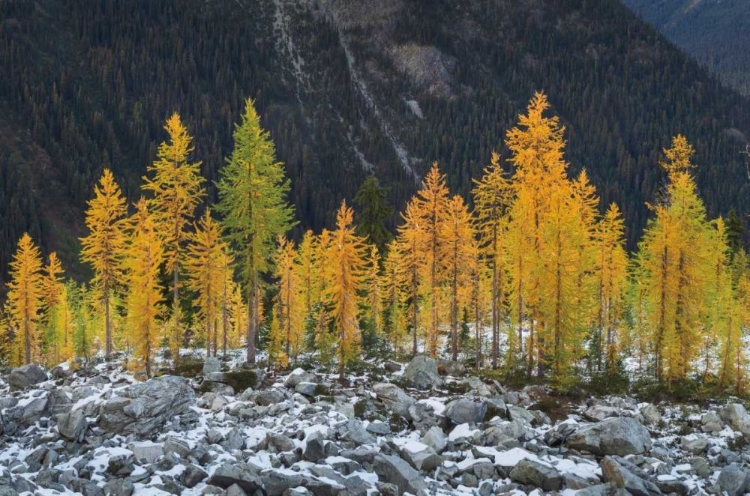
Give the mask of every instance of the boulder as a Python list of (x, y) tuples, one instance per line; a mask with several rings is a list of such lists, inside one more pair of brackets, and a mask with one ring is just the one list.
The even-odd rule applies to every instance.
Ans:
[(487, 405), (483, 402), (475, 402), (467, 398), (461, 398), (451, 402), (447, 406), (444, 416), (448, 418), (457, 424), (469, 423), (469, 424), (482, 422), (487, 410)]
[(47, 380), (47, 375), (43, 368), (34, 364), (29, 364), (13, 369), (8, 378), (8, 382), (11, 392), (22, 390), (30, 386), (43, 382)]
[(404, 417), (408, 417), (409, 408), (417, 402), (396, 385), (388, 383), (378, 383), (372, 386), (372, 390), (388, 409)]
[(79, 410), (75, 410), (68, 413), (59, 414), (57, 418), (59, 434), (64, 438), (70, 441), (79, 442), (83, 440), (87, 424), (83, 411)]
[(422, 390), (428, 390), (437, 387), (442, 387), (445, 381), (438, 375), (437, 362), (433, 359), (424, 355), (416, 355), (407, 366), (402, 377), (413, 387)]
[(253, 494), (262, 488), (262, 481), (246, 464), (235, 462), (227, 462), (218, 467), (206, 483), (226, 489), (235, 484), (242, 488), (246, 493)]
[(269, 389), (260, 392), (255, 396), (255, 401), (258, 405), (265, 406), (273, 405), (281, 402), (285, 400), (285, 395), (280, 391), (276, 389)]
[(657, 424), (661, 420), (661, 416), (656, 406), (652, 404), (645, 404), (640, 410), (641, 415), (643, 416), (644, 420), (647, 424), (653, 425)]
[(729, 465), (721, 470), (717, 479), (717, 483), (723, 494), (726, 493), (730, 496), (738, 496), (746, 493), (747, 489), (750, 488), (750, 478), (747, 473), (736, 465)]
[(207, 478), (208, 476), (207, 472), (200, 467), (190, 463), (187, 464), (185, 469), (180, 476), (180, 481), (184, 486), (188, 488), (192, 488)]
[(434, 469), (443, 463), (443, 458), (437, 454), (435, 450), (427, 445), (416, 441), (412, 441), (405, 444), (401, 451), (401, 457), (408, 462), (411, 466), (420, 471), (428, 472)]
[(634, 496), (650, 496), (662, 493), (657, 486), (651, 482), (643, 479), (634, 474), (611, 457), (607, 456), (600, 462), (604, 481), (612, 483), (615, 487), (625, 489)]
[(47, 409), (51, 415), (56, 415), (64, 413), (68, 413), (71, 409), (73, 403), (65, 390), (61, 388), (57, 388), (49, 392), (47, 399), (48, 399)]
[(304, 396), (311, 397), (315, 397), (319, 387), (317, 383), (311, 382), (301, 382), (296, 385), (294, 389), (296, 393), (302, 394)]
[(625, 456), (631, 454), (641, 454), (647, 451), (651, 446), (651, 439), (648, 430), (633, 418), (624, 417), (608, 418), (600, 422), (582, 427), (568, 436), (565, 444), (570, 448), (578, 450), (585, 450), (601, 456), (612, 455)]
[(728, 404), (719, 413), (720, 418), (734, 430), (740, 432), (746, 436), (750, 435), (750, 417), (742, 404)]
[(186, 379), (175, 376), (162, 376), (115, 391), (117, 394), (101, 405), (99, 412), (100, 416), (98, 424), (104, 431), (125, 435), (134, 435), (142, 437), (148, 437), (160, 430), (166, 422), (175, 416), (185, 413), (195, 398), (194, 392)]
[(286, 388), (293, 389), (299, 384), (303, 382), (316, 383), (316, 379), (315, 375), (301, 368), (297, 368), (288, 375), (283, 384)]
[(297, 473), (287, 469), (272, 469), (263, 471), (260, 477), (265, 489), (265, 493), (269, 496), (282, 496), (287, 490), (299, 487), (306, 487), (310, 482), (310, 477)]
[(509, 475), (512, 480), (523, 484), (538, 487), (545, 491), (557, 491), (561, 489), (563, 480), (561, 475), (558, 470), (551, 466), (531, 459), (523, 459), (517, 463), (511, 471)]
[(396, 456), (390, 455), (378, 454), (374, 457), (373, 468), (380, 481), (395, 484), (398, 488), (400, 493), (409, 492), (413, 494), (417, 494), (421, 491), (427, 491), (427, 486), (422, 476), (412, 467), (407, 462)]
[(619, 409), (610, 406), (600, 405), (593, 405), (583, 412), (583, 416), (587, 419), (593, 421), (601, 421), (607, 418), (614, 417), (618, 416)]
[(148, 441), (133, 443), (128, 444), (128, 448), (133, 452), (133, 456), (136, 461), (148, 464), (156, 462), (163, 453), (163, 445), (160, 443), (156, 443)]
[(695, 455), (702, 453), (706, 450), (709, 442), (705, 436), (696, 434), (690, 434), (681, 438), (681, 445), (683, 449)]
[(444, 434), (442, 429), (437, 426), (433, 426), (428, 430), (420, 441), (433, 449), (438, 454), (442, 452), (445, 448), (447, 444), (447, 441)]
[(701, 431), (708, 433), (716, 433), (720, 431), (725, 427), (719, 416), (714, 412), (707, 412), (702, 415), (701, 422)]

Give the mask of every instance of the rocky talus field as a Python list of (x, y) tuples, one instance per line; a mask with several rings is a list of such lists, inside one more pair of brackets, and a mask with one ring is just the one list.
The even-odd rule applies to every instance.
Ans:
[(488, 496), (494, 494), (558, 494), (573, 495), (744, 494), (750, 487), (750, 457), (745, 446), (750, 435), (750, 417), (741, 403), (718, 404), (705, 407), (640, 403), (628, 397), (606, 397), (577, 400), (556, 396), (538, 385), (514, 391), (495, 381), (482, 381), (458, 364), (418, 356), (408, 364), (386, 362), (349, 377), (347, 386), (318, 370), (299, 369), (279, 375), (210, 358), (181, 366), (181, 376), (166, 375), (138, 383), (118, 365), (103, 363), (73, 371), (59, 366), (49, 371), (34, 365), (5, 370), (0, 381), (0, 495), (37, 494), (131, 495), (204, 494), (290, 496), (300, 495), (335, 496), (457, 494)]

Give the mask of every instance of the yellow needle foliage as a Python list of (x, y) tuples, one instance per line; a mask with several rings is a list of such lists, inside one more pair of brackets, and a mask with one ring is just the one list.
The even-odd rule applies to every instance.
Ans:
[(359, 357), (361, 338), (358, 321), (360, 314), (360, 292), (364, 287), (366, 272), (366, 246), (362, 238), (356, 236), (353, 224), (353, 210), (343, 201), (336, 218), (336, 229), (332, 231), (324, 253), (323, 276), (326, 281), (325, 288), (325, 298), (331, 308), (331, 316), (337, 337), (340, 380), (344, 379), (346, 364)]
[[(42, 263), (40, 250), (34, 243), (28, 233), (24, 233), (18, 242), (17, 249), (10, 264), (10, 281), (8, 285), (8, 297), (9, 312), (12, 324), (17, 331), (13, 346), (18, 350), (10, 355), (16, 358), (14, 365), (25, 363), (39, 362), (41, 358), (40, 337), (38, 332), (39, 312), (41, 308), (43, 291), (42, 280)], [(21, 358), (22, 362), (17, 361)]]
[(121, 282), (122, 275), (119, 258), (123, 252), (126, 238), (123, 229), (123, 224), (126, 213), (126, 202), (110, 170), (105, 169), (99, 182), (94, 189), (94, 196), (88, 203), (86, 214), (86, 224), (89, 234), (80, 240), (82, 244), (81, 257), (82, 261), (89, 263), (94, 269), (94, 278), (92, 283), (100, 289), (105, 312), (105, 349), (107, 358), (113, 350), (112, 329), (112, 322), (110, 304), (113, 286)]
[(127, 325), (132, 338), (137, 372), (144, 371), (147, 377), (151, 377), (153, 369), (153, 353), (159, 339), (159, 317), (163, 312), (161, 291), (159, 285), (159, 275), (160, 267), (164, 260), (164, 248), (158, 233), (158, 226), (147, 205), (146, 200), (142, 199), (136, 204), (136, 211), (130, 221), (128, 245), (124, 261), (125, 277), (127, 292), (126, 306), (127, 310)]
[(282, 337), (283, 350), (287, 358), (296, 358), (304, 347), (304, 314), (305, 304), (302, 286), (297, 265), (298, 254), (292, 242), (283, 236), (279, 236), (277, 251), (275, 257), (275, 273), (279, 290), (276, 301), (277, 313), (277, 324)]
[(143, 190), (149, 192), (153, 195), (149, 202), (149, 208), (162, 236), (167, 271), (172, 272), (172, 317), (170, 337), (170, 347), (175, 360), (179, 359), (179, 349), (182, 338), (182, 332), (180, 324), (179, 273), (183, 259), (184, 245), (187, 240), (187, 228), (193, 218), (194, 210), (205, 194), (204, 179), (200, 173), (200, 162), (189, 162), (190, 156), (193, 152), (192, 139), (178, 114), (174, 113), (167, 121), (165, 127), (169, 139), (159, 145), (156, 161), (148, 167), (148, 171), (153, 177), (144, 177)]

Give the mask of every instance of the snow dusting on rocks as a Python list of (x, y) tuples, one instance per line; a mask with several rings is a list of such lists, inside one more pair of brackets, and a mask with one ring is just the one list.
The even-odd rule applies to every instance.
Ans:
[(0, 495), (27, 494), (141, 495), (183, 494), (360, 496), (413, 494), (508, 495), (555, 493), (569, 495), (743, 494), (750, 489), (750, 457), (745, 447), (750, 430), (750, 416), (741, 404), (714, 405), (702, 410), (690, 405), (640, 404), (631, 398), (611, 397), (557, 405), (554, 420), (538, 409), (562, 400), (538, 385), (513, 392), (495, 381), (484, 382), (458, 366), (419, 357), (406, 366), (391, 361), (360, 376), (351, 376), (345, 386), (321, 371), (297, 369), (277, 376), (255, 368), (208, 358), (183, 377), (165, 375), (140, 383), (115, 364), (103, 364), (74, 371), (58, 367), (49, 372), (35, 365), (5, 371), (0, 380)]

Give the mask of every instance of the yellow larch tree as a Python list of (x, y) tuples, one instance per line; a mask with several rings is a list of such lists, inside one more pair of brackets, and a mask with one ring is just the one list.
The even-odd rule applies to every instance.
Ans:
[[(544, 115), (550, 106), (544, 93), (536, 93), (529, 104), (526, 113), (519, 116), (518, 126), (508, 131), (505, 142), (511, 152), (510, 161), (515, 169), (512, 178), (514, 199), (508, 211), (508, 252), (515, 320), (518, 328), (520, 349), (524, 319), (528, 319), (528, 340), (526, 344), (526, 363), (529, 376), (535, 362), (543, 371), (545, 362), (544, 351), (553, 349), (557, 360), (562, 360), (560, 337), (561, 329), (544, 329), (541, 304), (547, 304), (547, 317), (561, 325), (563, 317), (555, 308), (549, 308), (549, 302), (542, 302), (542, 292), (550, 293), (549, 288), (542, 289), (543, 282), (552, 280), (552, 294), (562, 294), (562, 288), (555, 285), (564, 280), (555, 276), (569, 276), (568, 272), (557, 274), (554, 264), (560, 269), (571, 264), (572, 253), (553, 252), (558, 260), (550, 260), (543, 250), (569, 246), (555, 235), (573, 223), (562, 203), (573, 192), (566, 174), (567, 164), (563, 157), (565, 142), (563, 138), (564, 130), (557, 117), (548, 117)], [(546, 218), (551, 213), (552, 217), (550, 226)], [(544, 341), (552, 338), (552, 343)]]
[(168, 118), (165, 127), (169, 139), (159, 145), (156, 161), (147, 168), (151, 177), (144, 177), (143, 190), (151, 193), (152, 197), (149, 201), (149, 209), (162, 234), (166, 268), (172, 277), (172, 317), (169, 330), (169, 339), (173, 360), (179, 360), (179, 351), (182, 335), (180, 316), (180, 267), (184, 258), (184, 248), (188, 234), (186, 229), (192, 221), (195, 209), (205, 195), (204, 180), (200, 173), (200, 162), (190, 162), (190, 157), (193, 151), (192, 139), (177, 112)]
[(183, 263), (187, 277), (187, 285), (190, 290), (195, 292), (197, 296), (195, 302), (198, 309), (198, 315), (204, 324), (203, 334), (205, 338), (207, 356), (218, 354), (218, 327), (217, 323), (220, 312), (225, 283), (225, 270), (223, 256), (227, 247), (221, 242), (221, 233), (219, 223), (212, 218), (210, 209), (208, 209), (194, 227), (194, 231), (187, 236), (188, 243)]
[(147, 377), (151, 377), (153, 369), (153, 353), (159, 338), (159, 317), (163, 311), (162, 299), (159, 283), (159, 271), (164, 259), (164, 248), (158, 232), (159, 227), (149, 210), (145, 200), (141, 199), (136, 205), (136, 212), (130, 220), (129, 236), (124, 263), (127, 297), (126, 301), (128, 330), (132, 337), (131, 341), (134, 345), (134, 354), (137, 361), (136, 367), (143, 367)]
[[(501, 322), (505, 319), (507, 308), (506, 293), (508, 262), (505, 250), (508, 224), (506, 213), (511, 201), (513, 192), (511, 183), (505, 175), (500, 164), (500, 155), (493, 151), (490, 165), (484, 169), (483, 176), (478, 180), (474, 180), (473, 196), (475, 205), (476, 227), (480, 237), (480, 253), (483, 262), (490, 267), (491, 277), (491, 313), (492, 337), (491, 358), (493, 370), (498, 367)], [(509, 355), (517, 352), (515, 339), (509, 339), (510, 348)], [(508, 338), (514, 338), (515, 334), (511, 332)]]
[(301, 299), (302, 299), (304, 311), (303, 320), (306, 327), (314, 318), (315, 308), (320, 300), (320, 277), (318, 239), (311, 230), (307, 230), (304, 234), (299, 244), (297, 251), (297, 260), (295, 266), (300, 285)]
[(441, 323), (440, 302), (440, 289), (446, 276), (443, 258), (446, 252), (445, 241), (442, 235), (449, 199), (449, 193), (445, 181), (445, 175), (440, 172), (437, 163), (433, 163), (432, 167), (425, 177), (421, 188), (412, 200), (416, 211), (417, 221), (420, 227), (416, 232), (421, 238), (417, 240), (421, 250), (424, 261), (421, 267), (423, 273), (421, 277), (424, 297), (430, 312), (430, 317), (426, 330), (426, 345), (427, 351), (431, 357), (437, 358), (439, 335), (439, 328)]
[(467, 306), (470, 300), (472, 284), (472, 272), (477, 260), (477, 255), (474, 239), (475, 234), (473, 229), (471, 213), (460, 195), (454, 195), (448, 203), (439, 235), (442, 240), (443, 251), (442, 258), (443, 268), (449, 289), (450, 313), (451, 351), (453, 361), (458, 361), (459, 310)]
[(654, 346), (655, 372), (659, 380), (666, 379), (669, 383), (686, 378), (701, 348), (703, 326), (702, 317), (707, 299), (707, 275), (712, 269), (708, 250), (715, 245), (712, 239), (715, 233), (706, 219), (705, 207), (698, 195), (694, 179), (690, 171), (694, 167), (690, 161), (694, 151), (684, 136), (679, 135), (672, 140), (672, 147), (664, 151), (668, 159), (660, 164), (667, 172), (669, 181), (664, 199), (652, 208), (654, 216), (649, 223), (639, 246), (641, 269), (640, 273), (649, 292), (648, 317)]
[(45, 334), (43, 338), (43, 352), (47, 364), (59, 364), (61, 359), (61, 349), (67, 325), (67, 302), (65, 296), (65, 287), (63, 278), (64, 270), (56, 252), (51, 252), (48, 262), (43, 268), (42, 287), (42, 305), (44, 309), (44, 320)]
[(101, 293), (105, 316), (104, 320), (105, 328), (105, 353), (108, 358), (113, 350), (111, 304), (113, 288), (119, 283), (122, 277), (119, 258), (123, 252), (126, 237), (123, 230), (126, 213), (126, 201), (110, 170), (105, 169), (99, 182), (94, 189), (94, 196), (88, 203), (85, 221), (89, 234), (80, 240), (82, 244), (81, 260), (91, 265), (94, 270), (94, 278), (92, 283), (98, 287)]
[(596, 296), (594, 308), (595, 322), (594, 350), (596, 369), (602, 372), (603, 362), (606, 366), (606, 370), (613, 374), (618, 354), (622, 349), (622, 341), (619, 335), (622, 330), (621, 324), (624, 314), (628, 280), (628, 260), (624, 245), (624, 223), (618, 206), (612, 203), (596, 227), (595, 264), (593, 275), (595, 280)]
[(412, 354), (416, 355), (418, 351), (418, 339), (420, 328), (421, 292), (425, 262), (423, 241), (425, 237), (418, 207), (413, 200), (408, 203), (402, 216), (404, 222), (399, 227), (394, 253), (394, 260), (397, 279), (394, 283), (402, 286), (405, 300), (408, 308), (409, 318), (412, 334)]
[(336, 229), (331, 232), (330, 240), (326, 245), (323, 268), (324, 277), (327, 281), (324, 289), (327, 301), (331, 308), (331, 317), (337, 336), (340, 381), (344, 379), (346, 364), (358, 357), (360, 352), (361, 336), (358, 323), (361, 303), (360, 292), (364, 288), (366, 273), (366, 246), (363, 240), (355, 234), (353, 223), (353, 210), (343, 201), (336, 218)]
[(395, 238), (389, 242), (384, 263), (384, 270), (382, 283), (385, 319), (384, 324), (386, 337), (391, 349), (400, 351), (405, 347), (408, 336), (406, 325), (406, 310), (404, 306), (406, 298), (403, 281), (400, 271), (401, 261), (401, 254), (398, 242)]
[(278, 245), (275, 257), (275, 273), (279, 290), (276, 299), (276, 312), (277, 324), (281, 333), (281, 341), (286, 358), (296, 358), (304, 349), (305, 324), (304, 316), (305, 300), (301, 290), (302, 286), (297, 265), (298, 254), (293, 242), (281, 234), (277, 240)]
[(10, 281), (8, 285), (8, 296), (9, 312), (14, 328), (18, 330), (14, 345), (20, 351), (12, 355), (23, 358), (23, 363), (39, 362), (40, 358), (40, 337), (38, 333), (38, 326), (42, 301), (42, 261), (40, 251), (28, 233), (24, 233), (18, 241), (17, 249), (10, 264)]
[(267, 351), (269, 363), (277, 370), (288, 367), (289, 358), (285, 350), (285, 335), (279, 323), (278, 312), (278, 308), (271, 312), (271, 317), (269, 325), (269, 330)]

